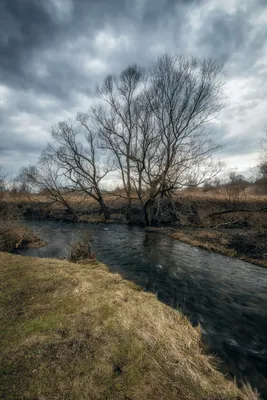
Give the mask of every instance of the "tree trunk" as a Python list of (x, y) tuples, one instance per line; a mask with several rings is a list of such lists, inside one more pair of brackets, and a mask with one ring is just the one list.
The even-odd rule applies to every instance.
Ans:
[(101, 193), (99, 193), (98, 196), (98, 202), (101, 208), (101, 210), (103, 213), (106, 220), (109, 220), (110, 218), (110, 212), (105, 203)]
[(151, 213), (151, 209), (153, 205), (153, 201), (150, 199), (145, 202), (143, 210), (144, 212), (145, 223), (147, 227), (151, 227), (152, 223)]
[(130, 163), (129, 152), (129, 147), (127, 150), (127, 192), (128, 202), (126, 216), (127, 222), (130, 223), (131, 221), (132, 203), (132, 196), (131, 177)]
[(126, 218), (127, 222), (130, 223), (131, 221), (132, 207), (132, 203), (130, 199), (129, 200), (127, 205)]

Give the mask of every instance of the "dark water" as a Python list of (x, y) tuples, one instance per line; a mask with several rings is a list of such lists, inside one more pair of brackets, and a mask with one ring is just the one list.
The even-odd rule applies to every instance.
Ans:
[(222, 370), (230, 370), (240, 380), (249, 380), (267, 399), (267, 270), (241, 261), (205, 251), (174, 240), (166, 235), (146, 232), (141, 228), (121, 225), (92, 224), (88, 225), (30, 221), (28, 223), (36, 233), (48, 243), (44, 248), (26, 250), (20, 253), (31, 256), (61, 258), (66, 256), (68, 244), (76, 240), (81, 230), (91, 232), (93, 250), (99, 260), (107, 264), (112, 271), (118, 272), (125, 278), (135, 282), (147, 290), (156, 293), (159, 299), (173, 307), (179, 309), (189, 317), (193, 325), (201, 324), (204, 342), (209, 351), (216, 354), (225, 362), (221, 364)]

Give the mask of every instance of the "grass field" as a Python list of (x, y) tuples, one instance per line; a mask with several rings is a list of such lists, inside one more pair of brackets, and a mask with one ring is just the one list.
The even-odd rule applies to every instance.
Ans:
[(159, 302), (154, 295), (145, 293), (138, 287), (122, 279), (119, 275), (110, 273), (105, 266), (97, 262), (75, 264), (67, 261), (22, 257), (0, 252), (0, 400), (59, 400), (122, 399), (143, 400), (147, 399), (190, 400), (253, 400), (258, 398), (248, 385), (241, 390), (232, 382), (215, 369), (213, 360), (202, 352), (200, 330), (193, 328), (185, 317), (180, 313)]

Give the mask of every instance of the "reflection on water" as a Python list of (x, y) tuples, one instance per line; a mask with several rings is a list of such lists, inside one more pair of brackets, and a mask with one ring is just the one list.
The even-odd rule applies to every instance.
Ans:
[(43, 257), (65, 258), (69, 244), (76, 240), (81, 229), (91, 233), (93, 250), (96, 254), (97, 259), (107, 264), (112, 271), (118, 272), (125, 278), (133, 281), (145, 289), (156, 293), (159, 299), (175, 308), (179, 308), (190, 318), (193, 325), (201, 324), (204, 342), (211, 352), (215, 353), (225, 361), (229, 369), (240, 379), (247, 379), (267, 397), (267, 384), (266, 380), (267, 368), (267, 270), (241, 261), (205, 251), (171, 239), (166, 235), (145, 232), (142, 228), (123, 225), (92, 224), (88, 225), (33, 221), (28, 222), (37, 234), (48, 243), (44, 248), (21, 251), (21, 254)]

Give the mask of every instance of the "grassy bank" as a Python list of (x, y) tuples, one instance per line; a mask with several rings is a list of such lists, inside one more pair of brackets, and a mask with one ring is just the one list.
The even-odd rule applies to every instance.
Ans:
[(8, 221), (8, 222), (0, 220), (0, 251), (12, 252), (20, 248), (25, 248), (42, 247), (45, 243), (37, 236), (25, 225), (19, 221)]
[(109, 273), (106, 267), (95, 261), (90, 263), (76, 264), (61, 260), (25, 258), (0, 252), (0, 358), (0, 398), (13, 400), (62, 399), (78, 400), (87, 399), (191, 399), (237, 399), (249, 400), (257, 398), (248, 387), (242, 391), (215, 369), (211, 359), (202, 353), (199, 330), (192, 327), (184, 316), (159, 302), (154, 295), (145, 293), (134, 285), (123, 280), (119, 275)]
[(18, 206), (11, 203), (8, 203), (0, 205), (0, 251), (10, 252), (14, 251), (19, 248), (40, 247), (46, 244), (39, 238), (23, 223), (22, 218), (22, 213)]
[(254, 231), (242, 231), (234, 233), (230, 230), (222, 232), (211, 230), (202, 229), (198, 230), (189, 230), (183, 229), (170, 234), (172, 238), (185, 242), (194, 246), (198, 247), (224, 255), (240, 259), (263, 267), (267, 267), (267, 233), (258, 233)]

